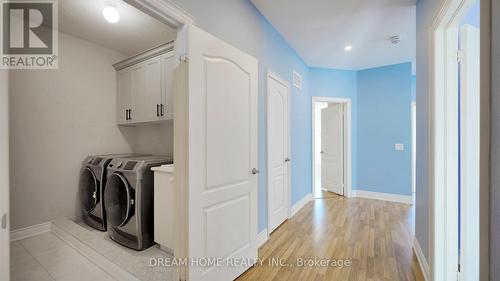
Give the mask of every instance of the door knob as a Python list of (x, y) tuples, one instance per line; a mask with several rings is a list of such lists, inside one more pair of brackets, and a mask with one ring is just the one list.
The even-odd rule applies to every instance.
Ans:
[(259, 173), (260, 171), (258, 169), (254, 168), (252, 170), (252, 174), (254, 175)]
[(291, 159), (287, 157), (286, 159), (285, 157), (285, 162), (290, 162), (291, 160)]
[(325, 152), (323, 150), (319, 153), (323, 154)]

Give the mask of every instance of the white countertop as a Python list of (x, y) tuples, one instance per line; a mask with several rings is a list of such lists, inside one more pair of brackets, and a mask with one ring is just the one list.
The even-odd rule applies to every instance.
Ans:
[(164, 165), (156, 167), (152, 167), (151, 170), (155, 172), (172, 173), (174, 172), (174, 164), (167, 164), (165, 165)]

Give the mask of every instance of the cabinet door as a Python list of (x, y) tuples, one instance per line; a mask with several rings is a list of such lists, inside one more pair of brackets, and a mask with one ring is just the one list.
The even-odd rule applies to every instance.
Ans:
[(134, 99), (132, 114), (132, 122), (142, 122), (155, 121), (160, 118), (160, 106), (162, 102), (161, 64), (160, 58), (153, 58), (142, 63), (134, 68)]
[(118, 72), (118, 101), (117, 116), (118, 124), (124, 124), (128, 123), (127, 116), (127, 111), (132, 107), (133, 89), (133, 72), (129, 69), (125, 69)]
[(169, 119), (173, 118), (173, 105), (174, 99), (173, 101), (174, 81), (173, 79), (174, 75), (174, 71), (176, 64), (174, 51), (169, 53), (162, 56), (162, 74), (163, 82), (162, 80), (163, 85), (162, 90), (162, 100), (163, 110), (161, 118), (164, 119)]

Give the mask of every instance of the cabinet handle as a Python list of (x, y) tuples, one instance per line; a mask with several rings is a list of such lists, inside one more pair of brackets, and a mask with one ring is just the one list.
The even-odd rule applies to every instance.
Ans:
[(161, 116), (164, 116), (164, 106), (165, 105), (161, 104)]
[(160, 115), (159, 108), (159, 104), (156, 104), (156, 109), (157, 117), (161, 116)]
[(128, 117), (128, 109), (125, 110), (126, 116), (125, 115), (127, 121), (128, 119), (129, 121)]
[(129, 120), (132, 120), (132, 114), (131, 116), (132, 109), (129, 109)]

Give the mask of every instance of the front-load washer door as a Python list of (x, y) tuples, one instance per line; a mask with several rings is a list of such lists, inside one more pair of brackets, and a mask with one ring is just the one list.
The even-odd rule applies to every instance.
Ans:
[(93, 211), (99, 201), (99, 182), (92, 169), (87, 167), (81, 171), (79, 188), (80, 194), (80, 200), (82, 207), (84, 211), (89, 212)]
[(130, 186), (127, 180), (120, 173), (113, 173), (108, 178), (104, 194), (104, 203), (108, 222), (112, 225), (118, 227), (124, 226), (134, 214), (135, 210), (134, 205), (134, 196), (135, 198), (134, 190)]

